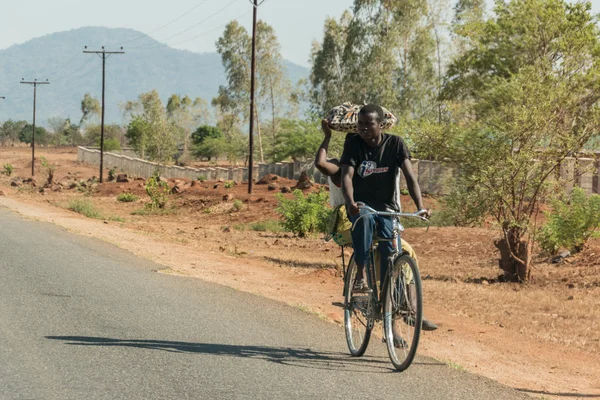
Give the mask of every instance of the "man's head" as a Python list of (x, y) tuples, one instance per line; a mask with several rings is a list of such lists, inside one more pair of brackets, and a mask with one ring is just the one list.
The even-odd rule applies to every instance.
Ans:
[(383, 110), (380, 106), (370, 104), (362, 107), (359, 112), (358, 119), (358, 132), (363, 140), (369, 145), (376, 146), (379, 144), (381, 136), (381, 127), (385, 117)]

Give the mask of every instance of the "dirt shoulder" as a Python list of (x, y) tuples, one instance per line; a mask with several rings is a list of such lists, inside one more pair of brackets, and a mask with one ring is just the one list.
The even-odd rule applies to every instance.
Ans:
[[(561, 265), (539, 264), (535, 272), (536, 280), (531, 285), (493, 284), (493, 278), (498, 272), (493, 240), (496, 231), (485, 229), (433, 228), (427, 233), (422, 228), (406, 230), (405, 238), (412, 243), (420, 257), (420, 266), (424, 277), (426, 316), (439, 324), (440, 330), (423, 335), (420, 352), (448, 363), (454, 367), (486, 376), (512, 387), (545, 397), (600, 397), (600, 263), (595, 255), (600, 253), (600, 243), (593, 243), (584, 253)], [(168, 267), (164, 272), (203, 279), (284, 302), (338, 323), (342, 322), (342, 309), (335, 304), (342, 300), (339, 251), (335, 246), (318, 239), (300, 239), (284, 232), (261, 232), (247, 228), (253, 223), (275, 219), (275, 198), (260, 186), (254, 196), (243, 196), (243, 190), (227, 191), (221, 183), (208, 183), (185, 195), (172, 198), (179, 208), (177, 214), (160, 216), (131, 215), (142, 203), (124, 204), (115, 201), (115, 195), (126, 191), (144, 194), (139, 182), (102, 184), (93, 195), (85, 198), (116, 221), (90, 219), (62, 208), (71, 200), (84, 195), (73, 191), (48, 192), (42, 195), (37, 192), (10, 187), (8, 177), (0, 177), (0, 205), (31, 219), (54, 223), (76, 233), (101, 239)], [(56, 163), (58, 180), (69, 172), (85, 178), (94, 174), (94, 168), (77, 163), (72, 153), (47, 152), (48, 159)], [(0, 164), (9, 159), (25, 177), (26, 157), (19, 150), (10, 152), (0, 150)], [(244, 203), (242, 211), (233, 213), (231, 203), (221, 199), (228, 192)]]

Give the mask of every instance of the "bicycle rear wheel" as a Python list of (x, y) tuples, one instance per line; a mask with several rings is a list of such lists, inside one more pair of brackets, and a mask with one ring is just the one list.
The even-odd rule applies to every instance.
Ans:
[(352, 356), (358, 357), (364, 354), (368, 346), (372, 329), (372, 324), (369, 328), (369, 309), (372, 305), (372, 294), (368, 294), (352, 295), (352, 289), (354, 285), (357, 269), (353, 254), (349, 262), (346, 277), (344, 293), (345, 300), (344, 305), (344, 320), (347, 345)]
[(396, 259), (389, 274), (384, 297), (384, 330), (388, 352), (392, 363), (397, 370), (402, 371), (410, 366), (415, 356), (417, 349), (421, 332), (423, 307), (422, 300), (422, 286), (419, 271), (414, 259), (407, 255), (402, 255)]

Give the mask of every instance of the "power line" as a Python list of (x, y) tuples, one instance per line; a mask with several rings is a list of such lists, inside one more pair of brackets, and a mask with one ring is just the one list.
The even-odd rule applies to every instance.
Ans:
[(67, 66), (77, 57), (81, 54), (79, 51), (76, 54), (58, 68), (47, 75), (52, 78), (56, 77), (54, 75), (60, 72)]
[(231, 2), (226, 5), (225, 6), (201, 21), (190, 27), (176, 34), (171, 36), (168, 38), (161, 40), (161, 41), (165, 42), (186, 32), (187, 32), (196, 27), (207, 21), (227, 8), (237, 1), (238, 0), (232, 0)]
[(91, 63), (92, 59), (88, 59), (88, 60), (79, 66), (79, 67), (72, 71), (67, 75), (63, 77), (60, 77), (54, 80), (58, 81), (61, 81), (71, 77), (72, 76), (76, 73), (81, 71), (84, 67), (90, 63)]
[(204, 0), (178, 17), (165, 24), (158, 28), (152, 31), (145, 34), (139, 36), (133, 39), (128, 40), (121, 43), (122, 44), (128, 43), (139, 40), (139, 39), (146, 38), (150, 35), (161, 30), (166, 27), (179, 20), (190, 13), (209, 0)]
[[(174, 46), (194, 40), (195, 40), (223, 27), (228, 26), (229, 22), (218, 26), (202, 33), (193, 37), (170, 44), (165, 43), (161, 43), (157, 45), (153, 46), (143, 47), (134, 47), (130, 49), (137, 50), (150, 50), (159, 49), (165, 47), (170, 47)], [(233, 18), (233, 21), (245, 16), (253, 11), (251, 9)]]

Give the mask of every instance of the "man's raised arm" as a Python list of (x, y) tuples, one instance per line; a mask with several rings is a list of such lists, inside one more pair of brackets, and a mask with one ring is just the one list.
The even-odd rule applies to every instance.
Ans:
[(354, 167), (346, 164), (342, 164), (342, 190), (344, 198), (346, 203), (346, 207), (350, 215), (355, 215), (359, 214), (359, 210), (357, 205), (354, 200), (353, 192), (353, 185), (352, 180), (354, 173)]

